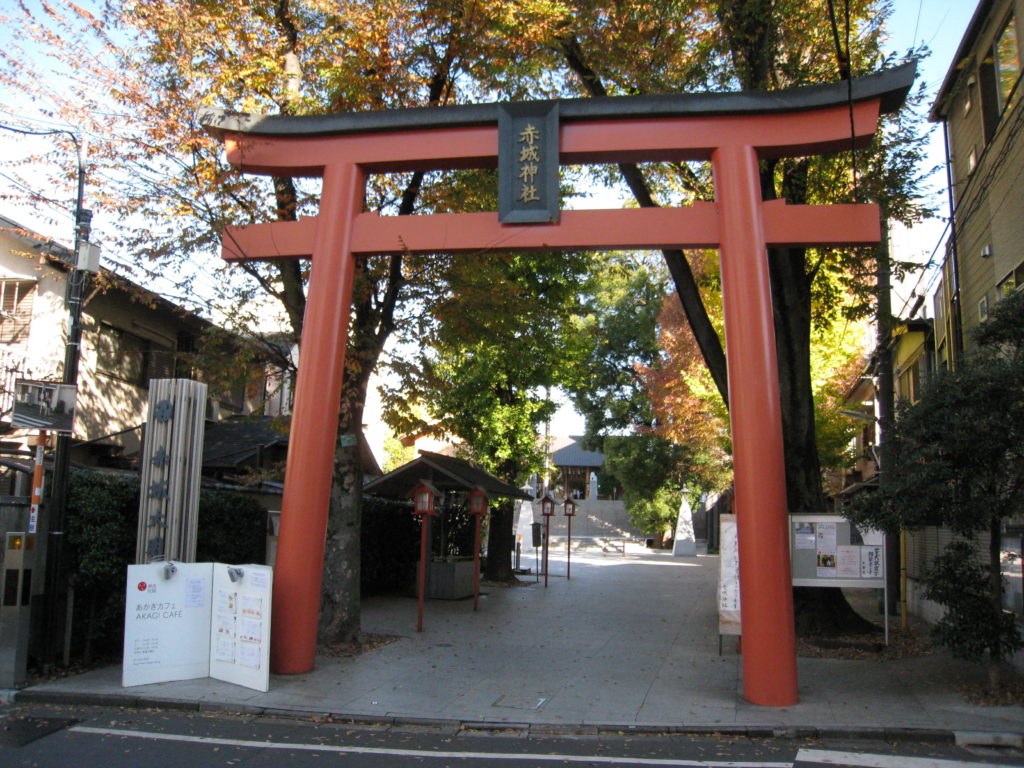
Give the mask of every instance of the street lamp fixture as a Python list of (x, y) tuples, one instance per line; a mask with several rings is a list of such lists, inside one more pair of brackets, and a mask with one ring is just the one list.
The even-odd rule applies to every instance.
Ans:
[(576, 504), (570, 497), (566, 497), (563, 506), (563, 513), (567, 520), (567, 568), (566, 572), (567, 580), (571, 580), (571, 552), (572, 520), (576, 513)]
[(543, 565), (545, 580), (545, 588), (548, 588), (548, 561), (549, 547), (550, 519), (554, 512), (555, 502), (549, 491), (541, 500), (541, 508), (544, 519)]
[(488, 498), (486, 494), (481, 488), (477, 487), (470, 491), (469, 498), (469, 512), (474, 518), (474, 594), (473, 611), (477, 611), (478, 606), (480, 571), (481, 521), (488, 511)]
[(426, 480), (423, 480), (408, 493), (413, 499), (414, 505), (413, 514), (419, 517), (420, 527), (420, 557), (418, 579), (418, 604), (417, 631), (421, 632), (423, 625), (423, 613), (425, 594), (425, 575), (427, 551), (427, 521), (429, 517), (437, 514), (434, 509), (434, 500), (438, 493), (437, 489)]

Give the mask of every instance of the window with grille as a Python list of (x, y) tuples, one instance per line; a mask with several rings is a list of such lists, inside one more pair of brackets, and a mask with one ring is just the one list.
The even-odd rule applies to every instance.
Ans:
[(0, 342), (9, 343), (24, 341), (27, 337), (32, 315), (32, 308), (36, 285), (36, 281), (14, 280), (0, 280)]

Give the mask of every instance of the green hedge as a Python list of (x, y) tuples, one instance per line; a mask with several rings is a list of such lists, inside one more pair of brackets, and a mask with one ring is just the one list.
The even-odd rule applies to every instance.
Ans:
[(405, 594), (416, 588), (416, 564), (419, 553), (419, 526), (411, 513), (411, 503), (390, 500), (372, 496), (363, 496), (362, 503), (361, 545), (361, 587), (364, 595), (381, 594)]
[[(120, 657), (123, 635), (125, 567), (134, 562), (138, 520), (139, 476), (114, 475), (75, 469), (70, 477), (65, 528), (65, 547), (63, 559), (69, 574), (69, 582), (75, 589), (72, 644), (72, 653), (77, 658)], [(199, 562), (262, 563), (265, 559), (266, 510), (249, 495), (227, 490), (200, 489), (197, 558)]]
[[(117, 658), (121, 656), (126, 565), (134, 563), (139, 503), (139, 476), (114, 475), (75, 469), (70, 477), (64, 558), (75, 593), (72, 646), (72, 656), (90, 661), (94, 658)], [(361, 586), (363, 594), (405, 594), (415, 589), (420, 527), (411, 514), (411, 504), (368, 496), (363, 498)], [(259, 563), (265, 562), (266, 510), (249, 495), (228, 490), (201, 489), (199, 507), (199, 525), (196, 560), (200, 562)], [(450, 531), (452, 540), (465, 538), (465, 526), (460, 524), (458, 533)]]

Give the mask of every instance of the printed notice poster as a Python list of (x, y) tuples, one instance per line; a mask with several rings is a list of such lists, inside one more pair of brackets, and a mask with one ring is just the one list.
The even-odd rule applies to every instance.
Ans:
[(796, 522), (794, 525), (794, 545), (795, 549), (803, 549), (812, 550), (816, 549), (817, 544), (815, 528), (815, 524), (808, 522)]
[(835, 578), (837, 567), (836, 559), (837, 555), (837, 528), (836, 523), (823, 522), (816, 524), (816, 543), (817, 565), (816, 576), (822, 578)]
[(861, 568), (861, 546), (841, 545), (837, 547), (836, 560), (836, 574), (838, 578), (860, 578)]
[(860, 548), (860, 578), (878, 579), (883, 578), (882, 567), (882, 546), (865, 546)]
[(720, 567), (719, 590), (719, 635), (741, 635), (740, 596), (738, 542), (735, 515), (720, 515)]
[(194, 578), (185, 580), (185, 591), (184, 604), (186, 608), (204, 608), (206, 605), (206, 596), (209, 589), (209, 579), (200, 579)]

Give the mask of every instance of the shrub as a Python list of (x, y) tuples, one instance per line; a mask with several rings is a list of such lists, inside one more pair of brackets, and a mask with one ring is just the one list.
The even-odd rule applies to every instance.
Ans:
[[(70, 573), (69, 584), (76, 590), (72, 625), (72, 655), (90, 661), (95, 657), (116, 657), (121, 655), (126, 568), (135, 559), (139, 498), (139, 476), (114, 475), (76, 469), (70, 474), (63, 560)], [(197, 562), (215, 561), (231, 563), (262, 563), (265, 557), (266, 512), (250, 495), (226, 490), (200, 489)]]
[(401, 502), (367, 495), (362, 500), (361, 547), (361, 590), (364, 595), (388, 593), (407, 594), (416, 582), (416, 564), (419, 554), (419, 525), (411, 513), (412, 508), (409, 502)]

